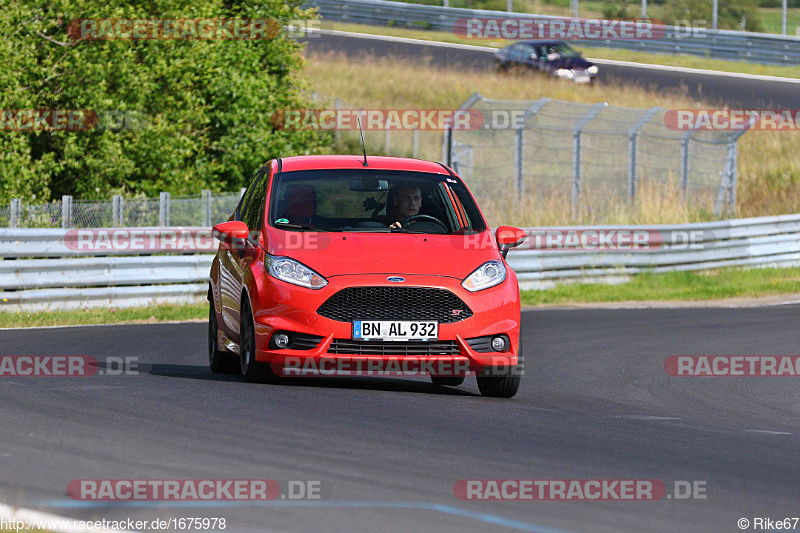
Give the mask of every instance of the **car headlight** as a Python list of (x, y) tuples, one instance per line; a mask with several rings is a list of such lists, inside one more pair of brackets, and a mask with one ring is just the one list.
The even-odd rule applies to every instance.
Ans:
[(286, 257), (281, 257), (267, 256), (266, 262), (269, 274), (276, 278), (286, 282), (316, 290), (322, 288), (328, 284), (327, 280), (316, 272), (297, 261)]
[(591, 65), (593, 66), (588, 67), (587, 72), (592, 75), (597, 74), (599, 70), (597, 66), (595, 65)]
[(473, 272), (462, 282), (462, 286), (470, 292), (474, 292), (486, 289), (497, 285), (503, 282), (506, 278), (507, 274), (505, 266), (502, 261), (493, 260), (485, 263)]
[(569, 69), (557, 69), (555, 74), (559, 77), (568, 78), (572, 78), (574, 75), (573, 71)]

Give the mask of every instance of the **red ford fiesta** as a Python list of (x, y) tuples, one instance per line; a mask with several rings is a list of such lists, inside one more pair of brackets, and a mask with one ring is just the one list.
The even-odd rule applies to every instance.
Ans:
[(214, 372), (240, 371), (249, 381), (269, 381), (311, 370), (319, 375), (349, 375), (392, 370), (428, 374), (435, 384), (458, 386), (474, 372), (482, 395), (509, 398), (517, 392), (522, 374), (519, 353), (520, 304), (517, 278), (504, 259), (507, 250), (521, 243), (526, 234), (517, 228), (501, 227), (492, 236), (481, 213), (462, 180), (448, 167), (435, 163), (403, 158), (342, 156), (302, 156), (271, 160), (255, 175), (230, 220), (213, 228), (221, 244), (212, 265), (209, 283), (209, 363)]

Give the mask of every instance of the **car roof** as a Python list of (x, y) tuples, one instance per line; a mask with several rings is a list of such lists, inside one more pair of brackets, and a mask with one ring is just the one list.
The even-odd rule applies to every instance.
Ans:
[(364, 169), (410, 171), (434, 173), (448, 175), (448, 171), (438, 163), (408, 158), (377, 156), (367, 156), (368, 167), (363, 167), (363, 155), (304, 155), (281, 158), (281, 171), (285, 172), (305, 170), (334, 169)]

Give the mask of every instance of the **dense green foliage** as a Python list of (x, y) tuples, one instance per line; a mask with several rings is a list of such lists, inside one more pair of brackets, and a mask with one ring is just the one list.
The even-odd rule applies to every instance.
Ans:
[(309, 97), (296, 73), (302, 66), (301, 46), (282, 29), (273, 40), (72, 40), (67, 31), (70, 20), (94, 18), (159, 19), (194, 18), (253, 18), (275, 20), (282, 26), (293, 20), (311, 17), (312, 13), (300, 9), (302, 0), (247, 0), (190, 2), (183, 0), (139, 0), (122, 6), (100, 0), (8, 0), (0, 13), (0, 109), (88, 109), (100, 111), (135, 112), (144, 126), (136, 129), (107, 129), (84, 132), (32, 132), (0, 131), (0, 202), (5, 204), (11, 196), (40, 201), (70, 193), (83, 198), (109, 197), (112, 193), (156, 196), (160, 190), (176, 194), (197, 193), (200, 189), (235, 190), (246, 183), (258, 167), (271, 157), (320, 152), (330, 140), (312, 132), (274, 131), (269, 117), (277, 109), (310, 107)]

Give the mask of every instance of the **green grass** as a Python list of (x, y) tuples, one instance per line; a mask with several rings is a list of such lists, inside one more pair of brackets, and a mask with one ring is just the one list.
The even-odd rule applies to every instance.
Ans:
[[(608, 48), (575, 46), (584, 56), (599, 59), (607, 59), (692, 68), (794, 78), (800, 78), (800, 66), (780, 66), (706, 58), (681, 54), (660, 54)], [(426, 40), (500, 48), (508, 44), (512, 41), (463, 39), (450, 32), (435, 31), (398, 27), (388, 27), (325, 21), (322, 28), (370, 34), (402, 37)], [(800, 20), (800, 9), (798, 9), (798, 17)]]
[(80, 325), (145, 322), (181, 321), (195, 319), (205, 319), (208, 315), (208, 303), (187, 305), (157, 305), (146, 307), (114, 309), (98, 308), (66, 311), (26, 312), (8, 312), (0, 311), (0, 328), (70, 325)]
[[(766, 32), (771, 33), (781, 33), (782, 16), (782, 12), (781, 8), (760, 8), (759, 10)], [(800, 8), (792, 8), (787, 10), (787, 35), (793, 36), (797, 35), (798, 28), (800, 28)]]
[(643, 274), (633, 277), (630, 282), (617, 285), (581, 283), (558, 286), (552, 289), (538, 291), (534, 290), (522, 290), (522, 303), (529, 306), (594, 302), (655, 301), (679, 301), (717, 300), (728, 298), (757, 297), (772, 295), (800, 293), (800, 268), (750, 269), (729, 268), (709, 271), (693, 272), (675, 272), (659, 274)]

